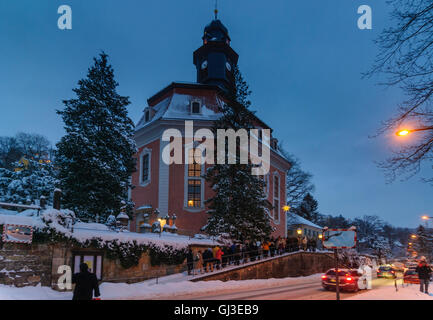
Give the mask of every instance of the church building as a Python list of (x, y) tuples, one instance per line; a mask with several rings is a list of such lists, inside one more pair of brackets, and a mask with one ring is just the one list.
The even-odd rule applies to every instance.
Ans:
[[(162, 159), (162, 151), (169, 142), (162, 140), (163, 132), (167, 129), (177, 129), (185, 135), (185, 121), (193, 121), (194, 131), (203, 128), (212, 128), (214, 120), (218, 119), (220, 115), (218, 111), (224, 102), (224, 94), (233, 83), (233, 71), (238, 61), (239, 56), (231, 47), (231, 41), (227, 28), (216, 18), (205, 27), (202, 46), (193, 53), (193, 62), (197, 71), (197, 82), (173, 82), (149, 98), (142, 117), (136, 126), (135, 139), (138, 147), (137, 160), (137, 170), (132, 177), (131, 199), (135, 204), (134, 217), (130, 224), (131, 232), (149, 232), (156, 220), (161, 219), (166, 223), (167, 232), (173, 227), (180, 234), (193, 236), (201, 232), (201, 228), (206, 225), (208, 216), (205, 202), (212, 194), (212, 190), (202, 177), (209, 164), (197, 164), (192, 161), (188, 164), (166, 164)], [(290, 166), (288, 160), (278, 151), (276, 138), (272, 137), (272, 129), (256, 116), (256, 125), (258, 129), (271, 129), (270, 152), (270, 172), (263, 177), (266, 183), (266, 195), (273, 208), (269, 213), (270, 224), (275, 228), (274, 237), (287, 235), (286, 220), (286, 173)], [(185, 146), (185, 150), (189, 155), (195, 146)], [(165, 219), (170, 216), (176, 219)]]

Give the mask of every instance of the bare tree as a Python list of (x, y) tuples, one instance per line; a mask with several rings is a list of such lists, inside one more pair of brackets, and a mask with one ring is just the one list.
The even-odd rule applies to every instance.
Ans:
[(18, 145), (24, 155), (30, 158), (38, 159), (44, 157), (49, 157), (51, 150), (51, 144), (49, 140), (45, 137), (39, 134), (32, 134), (20, 132), (15, 137)]
[(16, 139), (12, 137), (0, 137), (0, 167), (2, 168), (11, 169), (12, 167), (12, 163), (16, 161), (20, 158), (22, 154), (20, 149), (18, 146)]
[[(416, 132), (417, 139), (411, 139), (410, 143), (402, 145), (400, 149), (394, 152), (393, 156), (379, 164), (385, 171), (388, 178), (391, 182), (398, 176), (411, 177), (419, 172), (422, 163), (426, 160), (431, 160), (433, 155), (433, 110), (432, 106), (433, 84), (433, 0), (391, 0), (387, 2), (392, 6), (391, 18), (394, 24), (392, 27), (385, 29), (376, 41), (379, 46), (380, 50), (373, 68), (366, 75), (382, 74), (386, 75), (385, 85), (400, 87), (406, 95), (406, 99), (400, 103), (397, 114), (392, 118), (384, 122), (379, 134), (390, 131), (395, 132), (408, 126), (409, 132)], [(424, 180), (433, 182), (433, 176)]]
[(287, 202), (291, 207), (295, 208), (299, 206), (303, 200), (306, 195), (314, 191), (314, 186), (312, 182), (312, 174), (306, 172), (301, 169), (300, 161), (292, 155), (285, 151), (280, 145), (279, 148), (280, 152), (288, 159), (291, 164), (291, 168), (287, 171), (286, 178), (286, 184)]

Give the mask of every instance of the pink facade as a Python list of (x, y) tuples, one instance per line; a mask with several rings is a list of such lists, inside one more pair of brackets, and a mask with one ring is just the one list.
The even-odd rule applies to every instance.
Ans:
[[(137, 126), (136, 138), (139, 151), (137, 155), (137, 170), (134, 174), (132, 180), (134, 187), (132, 191), (132, 200), (136, 203), (136, 208), (149, 208), (148, 212), (158, 209), (161, 217), (174, 214), (177, 216), (176, 225), (180, 234), (192, 235), (197, 234), (207, 221), (206, 207), (203, 202), (212, 195), (212, 191), (202, 178), (194, 177), (195, 180), (200, 180), (200, 194), (199, 199), (200, 205), (196, 207), (189, 207), (188, 180), (189, 173), (185, 164), (176, 164), (166, 165), (161, 158), (163, 144), (168, 143), (161, 140), (163, 131), (170, 128), (176, 128), (183, 132), (186, 120), (194, 122), (194, 131), (203, 128), (210, 128), (213, 124), (213, 119), (218, 116), (218, 104), (222, 103), (216, 88), (193, 84), (172, 84), (155, 97), (149, 100), (149, 108), (144, 111), (149, 113), (149, 117), (141, 120)], [(285, 173), (291, 165), (275, 150), (271, 150), (271, 170), (265, 178), (267, 182), (267, 193), (269, 202), (278, 207), (274, 212), (270, 212), (270, 220), (275, 229), (273, 236), (286, 236), (286, 218), (283, 208), (286, 204), (286, 191), (285, 187), (286, 179)], [(140, 232), (140, 225), (144, 220), (138, 212), (131, 225), (131, 230)], [(201, 113), (191, 114), (191, 102), (200, 102)], [(258, 127), (267, 128), (258, 118)], [(200, 167), (202, 175), (205, 169)], [(143, 179), (143, 170), (146, 174)], [(142, 161), (148, 161), (145, 165)], [(154, 221), (146, 221), (150, 224)]]
[[(148, 231), (154, 220), (175, 214), (177, 218), (175, 224), (180, 234), (195, 235), (208, 222), (204, 201), (212, 196), (212, 191), (202, 177), (205, 171), (204, 165), (166, 164), (162, 159), (162, 152), (169, 142), (161, 138), (166, 129), (177, 130), (185, 137), (185, 121), (193, 123), (195, 132), (199, 129), (212, 128), (214, 121), (220, 117), (218, 110), (223, 106), (226, 93), (235, 86), (235, 70), (239, 55), (230, 47), (231, 40), (226, 27), (216, 18), (204, 30), (202, 46), (193, 53), (193, 61), (197, 71), (197, 83), (173, 83), (151, 97), (136, 128), (135, 138), (139, 151), (137, 155), (137, 169), (132, 178), (133, 187), (131, 197), (135, 204), (135, 215), (131, 225), (131, 230), (139, 232)], [(273, 236), (286, 236), (286, 216), (283, 208), (286, 204), (286, 173), (291, 164), (277, 150), (276, 139), (271, 138), (270, 172), (264, 178), (267, 182), (268, 201), (276, 208), (268, 215), (275, 229)], [(196, 147), (193, 142), (183, 140), (182, 147), (188, 153)], [(264, 122), (255, 117), (255, 128), (260, 129), (270, 129)]]

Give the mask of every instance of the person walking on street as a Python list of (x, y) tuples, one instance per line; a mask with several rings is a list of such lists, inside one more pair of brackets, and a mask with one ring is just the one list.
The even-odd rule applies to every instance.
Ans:
[(73, 300), (92, 300), (93, 296), (98, 297), (100, 296), (98, 281), (96, 275), (93, 273), (89, 272), (89, 267), (85, 262), (80, 265), (80, 272), (73, 275), (72, 278), (72, 282), (75, 286), (73, 294)]
[(428, 287), (430, 278), (432, 271), (430, 267), (427, 263), (425, 258), (423, 255), (419, 264), (416, 268), (420, 282), (420, 291), (425, 293), (428, 294)]

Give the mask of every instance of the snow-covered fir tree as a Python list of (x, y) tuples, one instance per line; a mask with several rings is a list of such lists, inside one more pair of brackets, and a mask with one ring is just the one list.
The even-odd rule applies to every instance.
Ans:
[(0, 202), (5, 202), (23, 204), (33, 204), (37, 202), (41, 196), (45, 196), (49, 205), (52, 200), (51, 194), (55, 188), (57, 181), (55, 177), (55, 171), (52, 164), (41, 161), (30, 160), (24, 159), (23, 161), (14, 163), (15, 169), (11, 170), (4, 168), (0, 168)]
[[(205, 177), (215, 192), (214, 196), (206, 201), (209, 217), (205, 231), (212, 235), (228, 235), (231, 239), (244, 240), (254, 240), (263, 239), (271, 235), (272, 230), (268, 213), (272, 206), (266, 199), (264, 192), (264, 183), (261, 177), (251, 174), (252, 164), (240, 164), (239, 147), (237, 145), (236, 164), (215, 164), (207, 170)], [(253, 114), (249, 109), (251, 102), (247, 99), (250, 92), (248, 87), (237, 67), (234, 70), (235, 84), (228, 94), (228, 103), (223, 106), (221, 118), (214, 123), (214, 132), (218, 129), (231, 129), (236, 130), (253, 128)]]
[(77, 88), (73, 89), (76, 98), (64, 101), (65, 108), (57, 113), (62, 116), (65, 126), (66, 134), (57, 145), (56, 161), (59, 171), (60, 188), (63, 192), (63, 201), (64, 205), (74, 211), (80, 219), (94, 221), (97, 215), (104, 220), (111, 214), (118, 214), (126, 199), (130, 182), (130, 177), (135, 168), (133, 156), (136, 152), (136, 146), (133, 138), (134, 124), (128, 116), (126, 106), (130, 104), (128, 97), (120, 96), (115, 89), (119, 85), (115, 80), (112, 66), (108, 62), (108, 56), (103, 53), (94, 59), (94, 64), (88, 70), (87, 78), (80, 80)]
[(306, 219), (315, 223), (319, 221), (318, 203), (310, 193), (307, 193), (298, 207), (293, 208), (292, 212)]

